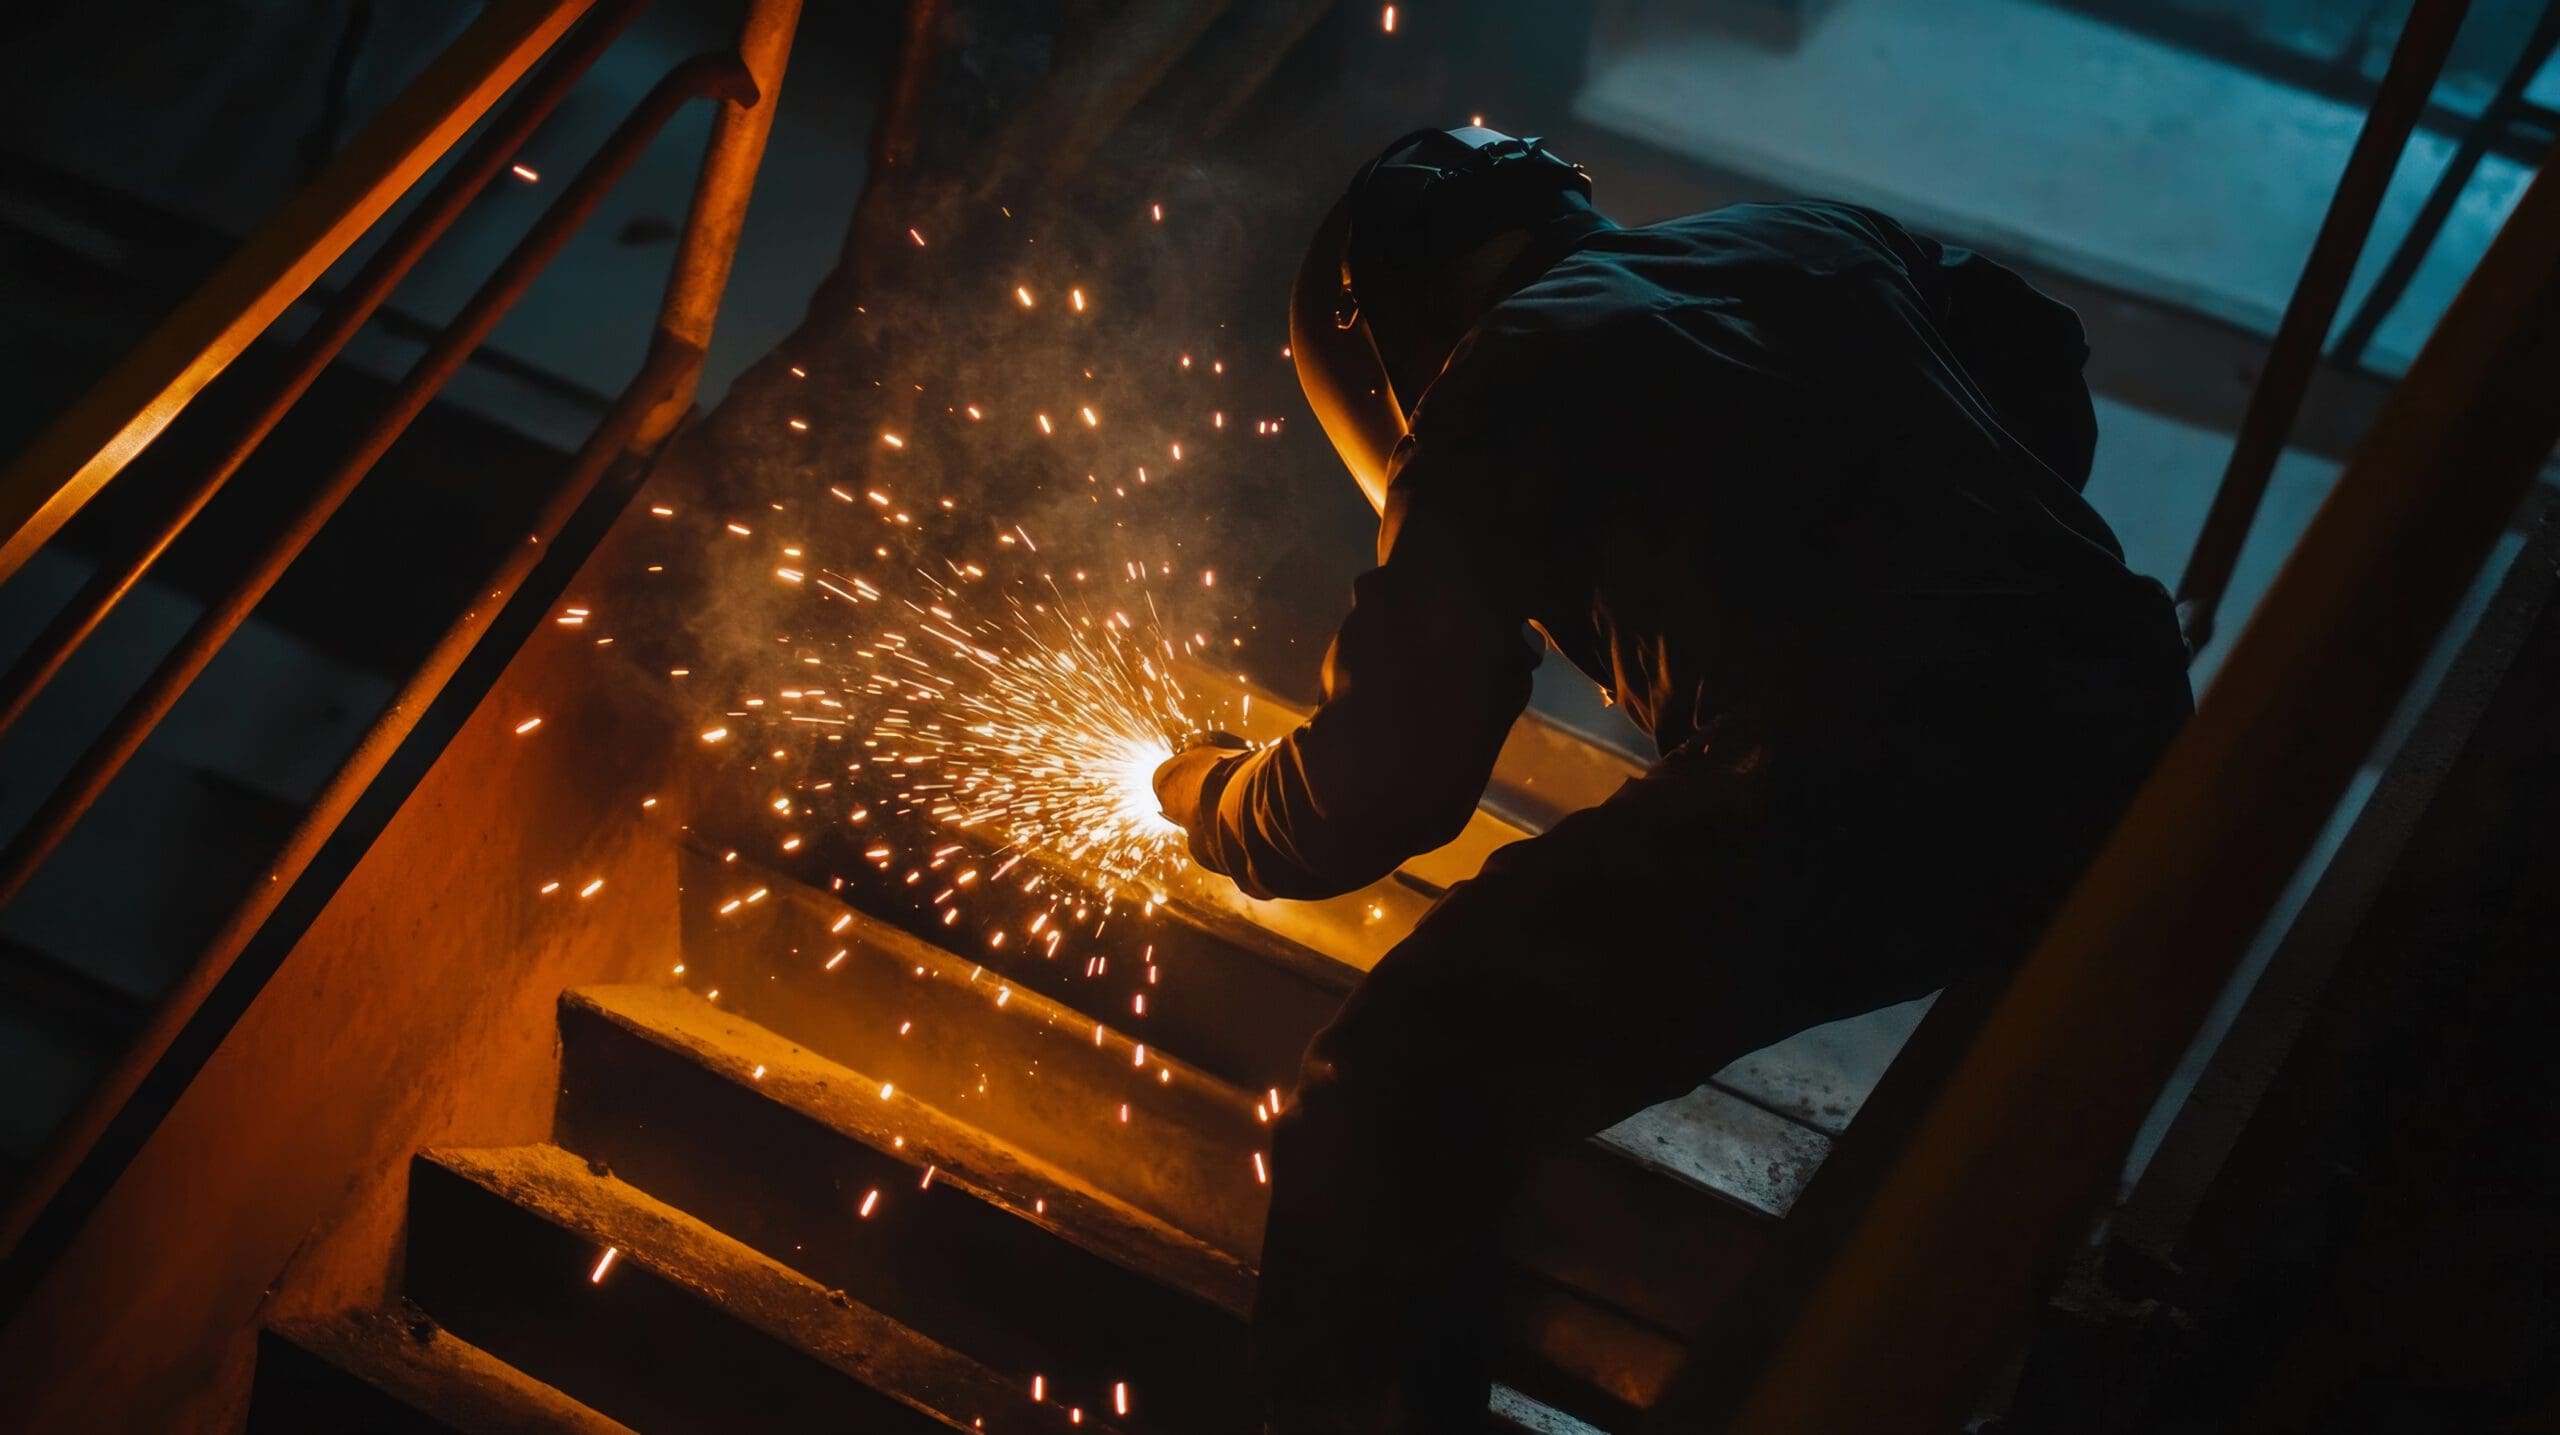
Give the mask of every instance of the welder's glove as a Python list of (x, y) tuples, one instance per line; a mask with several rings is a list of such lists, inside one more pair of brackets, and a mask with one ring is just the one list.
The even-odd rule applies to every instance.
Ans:
[(1245, 739), (1222, 731), (1208, 731), (1189, 738), (1173, 756), (1157, 767), (1151, 781), (1163, 816), (1196, 836), (1204, 819), (1209, 815), (1235, 766), (1251, 749)]

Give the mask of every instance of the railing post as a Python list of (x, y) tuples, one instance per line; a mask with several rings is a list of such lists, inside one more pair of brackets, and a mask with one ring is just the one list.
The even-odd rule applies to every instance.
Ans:
[(2212, 641), (2218, 609), (2263, 496), (2326, 345), (2328, 333), (2398, 163), (2468, 12), (2469, 0), (2418, 0), (2407, 19), (2264, 362), (2222, 477), (2177, 589), (2179, 616), (2192, 653)]
[(2560, 182), (2546, 162), (2352, 459), (2232, 652), (2210, 695), (1983, 1025), (1746, 1397), (1732, 1435), (1805, 1435), (1956, 1427), (2006, 1336), (2030, 1313), (2051, 1263), (2114, 1174), (2157, 1090), (2370, 746), (2560, 433)]
[[(756, 90), (752, 99), (724, 103), (718, 111), (661, 311), (660, 326), (669, 336), (697, 351), (707, 352), (772, 123), (801, 8), (801, 0), (751, 0), (740, 30), (738, 53)], [(699, 378), (698, 365), (642, 420), (635, 439), (638, 447), (652, 447), (671, 433), (693, 402)]]

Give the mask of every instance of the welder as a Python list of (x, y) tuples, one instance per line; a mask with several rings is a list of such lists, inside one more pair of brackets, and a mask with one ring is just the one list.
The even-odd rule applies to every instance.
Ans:
[(1326, 657), (1324, 703), (1294, 734), (1256, 751), (1214, 737), (1181, 750), (1154, 779), (1199, 862), (1257, 896), (1314, 899), (1354, 890), (1456, 837), (1477, 804), (1548, 646), (1599, 685), (1658, 746), (1660, 760), (1601, 804), (1497, 852), (1376, 965), (1310, 1050), (1275, 1136), (1253, 1360), (1262, 1415), (1275, 1435), (1481, 1429), (1493, 1367), (1500, 1220), (1535, 1160), (1700, 1084), (1733, 1059), (1805, 1029), (1998, 971), (2024, 954), (2191, 707), (2182, 641), (2165, 591), (2128, 570), (2113, 534), (2083, 498), (2096, 436), (2077, 316), (1999, 264), (1843, 202), (1760, 203), (1623, 228), (1592, 207), (1590, 178), (1533, 140), (1468, 126), (1409, 134), (1364, 168), (1318, 230), (1291, 297), (1291, 350), (1308, 402), (1382, 521), (1377, 554)]

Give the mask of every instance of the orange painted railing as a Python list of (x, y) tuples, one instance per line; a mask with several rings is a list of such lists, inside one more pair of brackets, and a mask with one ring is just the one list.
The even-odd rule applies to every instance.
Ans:
[[(475, 694), (457, 675), (492, 674), (521, 638), (550, 581), (561, 581), (691, 406), (773, 116), (801, 0), (747, 0), (735, 50), (683, 61), (657, 84), (420, 357), (346, 458), (101, 732), (0, 855), (0, 903), (20, 890), (402, 431), (422, 412), (670, 118), (696, 99), (719, 103), (679, 250), (642, 365), (547, 495), (526, 542), (508, 553), (325, 788), (276, 857), (78, 1112), (61, 1128), (0, 1226), (0, 1319), (17, 1305), (261, 983), (253, 953), (297, 910), (314, 907), (363, 835), (348, 819), (395, 801), (385, 790), (413, 776)], [(245, 461), (423, 255), (627, 24), (639, 0), (503, 0), (493, 5), (285, 209), (0, 477), (0, 582), (12, 575), (513, 91), (515, 95), (305, 334), (250, 419), (132, 555), (110, 562), (0, 683), (0, 730), (10, 725)]]

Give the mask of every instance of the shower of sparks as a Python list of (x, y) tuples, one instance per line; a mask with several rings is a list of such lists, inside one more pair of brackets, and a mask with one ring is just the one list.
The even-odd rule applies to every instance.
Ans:
[[(1253, 401), (1235, 387), (1254, 361), (1209, 335), (1129, 337), (1145, 306), (1107, 298), (1093, 275), (1038, 268), (971, 285), (988, 320), (1033, 336), (995, 371), (965, 365), (953, 376), (791, 371), (809, 387), (769, 421), (807, 475), (805, 496), (779, 490), (752, 504), (653, 505), (693, 547), (742, 543), (730, 572), (775, 586), (777, 626), (748, 631), (763, 653), (741, 672), (714, 662), (662, 669), (693, 713), (704, 757), (765, 786), (744, 800), (776, 825), (719, 860), (737, 864), (699, 894), (712, 919), (746, 928), (771, 908), (750, 864), (781, 858), (844, 904), (817, 922), (829, 939), (775, 951), (776, 962), (827, 974), (869, 957), (857, 910), (907, 929), (958, 958), (989, 1019), (1055, 1022), (1058, 996), (1017, 964), (1028, 961), (1116, 988), (1088, 1013), (1119, 1012), (1123, 1031), (1165, 1019), (1150, 924), (1178, 891), (1193, 899), (1184, 832), (1160, 814), (1153, 776), (1190, 733), (1246, 727), (1250, 700), (1206, 700), (1184, 677), (1228, 666), (1247, 639), (1218, 629), (1235, 594), (1198, 541), (1185, 478), (1240, 449)], [(1175, 1081), (1165, 1054), (1107, 1033), (1097, 1019), (1093, 1038), (1144, 1099), (1113, 1101), (1095, 1114), (1138, 1132), (1137, 1109)], [(897, 405), (868, 413), (813, 401), (869, 387), (897, 396)], [(856, 1201), (856, 1218), (899, 1219), (874, 1189)], [(1027, 363), (1067, 345), (1054, 372)], [(874, 1079), (883, 1104), (910, 1093)], [(1103, 1409), (1128, 1412), (1125, 1383)], [(1142, 219), (1165, 223), (1165, 205), (1150, 202)], [(1267, 418), (1249, 425), (1263, 439), (1280, 430)], [(762, 990), (732, 975), (743, 1002)], [(920, 1191), (941, 1179), (925, 1164)]]
[[(930, 603), (904, 602), (867, 649), (870, 671), (850, 687), (882, 702), (860, 767), (896, 779), (894, 798), (922, 808), (943, 827), (992, 835), (1006, 852), (1034, 851), (1135, 889), (1160, 881), (1181, 848), (1182, 833), (1160, 814), (1151, 779), (1180, 734), (1196, 726), (1171, 662), (1182, 649), (1151, 620), (1141, 625), (1125, 611), (1091, 609), (1049, 585), (1045, 601), (1007, 596), (1001, 616), (970, 622), (957, 616), (961, 593), (937, 583)], [(845, 578), (830, 592), (860, 603), (867, 582)], [(972, 869), (953, 874), (953, 892), (979, 880)], [(1048, 923), (1035, 917), (1034, 940)]]

